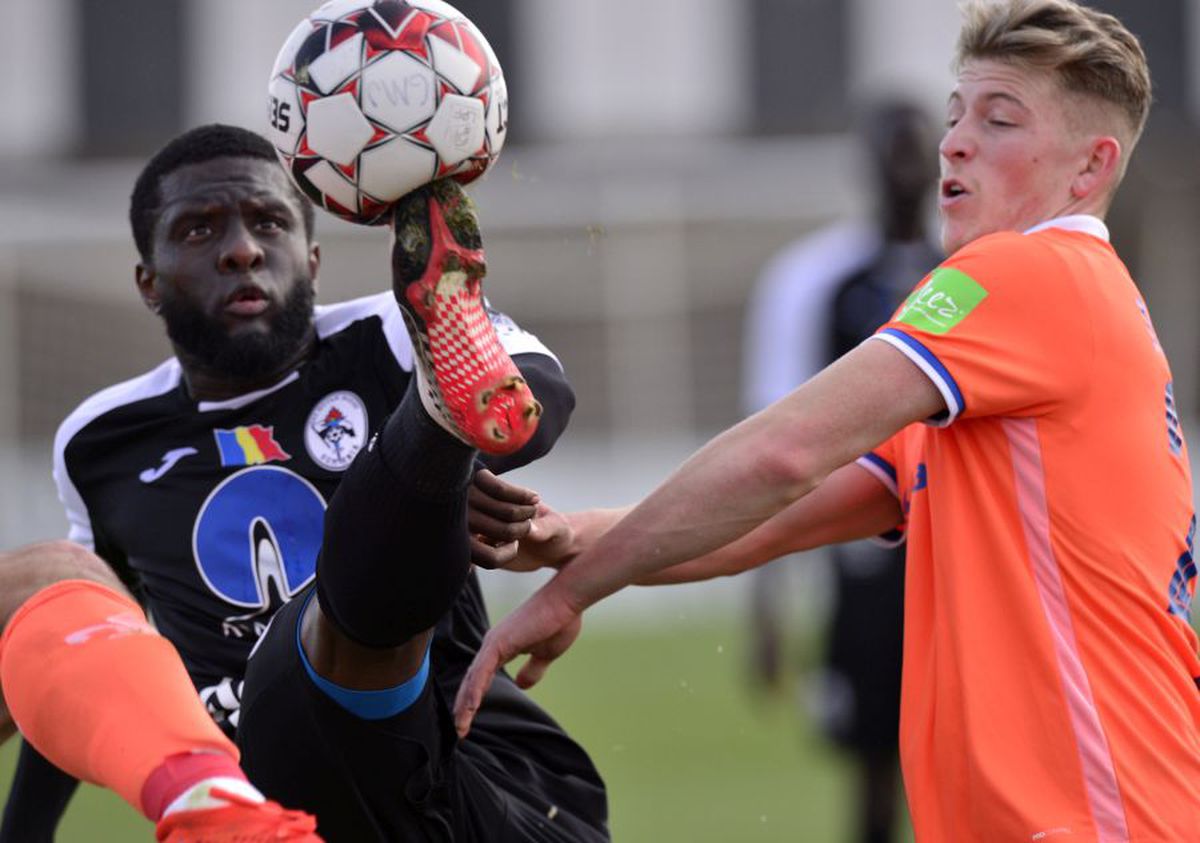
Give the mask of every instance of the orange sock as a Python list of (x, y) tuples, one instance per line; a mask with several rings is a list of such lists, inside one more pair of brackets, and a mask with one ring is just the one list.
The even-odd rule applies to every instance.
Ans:
[(13, 616), (0, 640), (0, 680), (10, 712), (24, 736), (49, 760), (76, 778), (110, 788), (148, 817), (162, 807), (145, 805), (143, 789), (151, 775), (173, 756), (201, 753), (205, 761), (226, 761), (237, 776), (237, 750), (206, 713), (174, 647), (149, 626), (139, 606), (119, 593), (91, 581), (67, 580), (42, 589), (25, 602)]

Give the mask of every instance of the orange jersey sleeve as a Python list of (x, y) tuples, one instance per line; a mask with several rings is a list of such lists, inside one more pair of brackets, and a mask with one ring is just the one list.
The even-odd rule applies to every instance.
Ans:
[[(959, 416), (1038, 416), (1053, 406), (1073, 399), (1091, 380), (1085, 376), (1094, 359), (1090, 320), (1079, 317), (1089, 304), (1070, 273), (1056, 269), (1057, 254), (1037, 239), (1014, 233), (1001, 233), (982, 238), (959, 251), (926, 277), (873, 339), (883, 340), (899, 349), (927, 374), (943, 394), (948, 412), (931, 422), (946, 427)], [(1066, 278), (1064, 283), (1045, 284), (1045, 278)]]
[(874, 538), (875, 543), (887, 546), (897, 546), (905, 542), (910, 498), (914, 486), (924, 483), (924, 466), (920, 458), (920, 426), (910, 425), (857, 459), (856, 463), (882, 483), (900, 502), (904, 518), (895, 528)]

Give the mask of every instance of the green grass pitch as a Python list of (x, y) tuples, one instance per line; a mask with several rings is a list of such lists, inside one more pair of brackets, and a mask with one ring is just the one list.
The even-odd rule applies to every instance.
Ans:
[[(848, 840), (849, 777), (847, 764), (798, 718), (792, 692), (767, 700), (750, 694), (745, 678), (745, 635), (733, 618), (705, 624), (689, 620), (679, 625), (586, 628), (576, 647), (553, 667), (534, 695), (589, 749), (609, 787), (612, 836), (618, 843), (648, 841), (832, 841)], [(152, 839), (151, 826), (115, 797), (94, 787), (81, 788), (58, 835), (57, 843), (124, 843)], [(0, 790), (6, 794), (15, 756), (15, 740), (0, 750)]]

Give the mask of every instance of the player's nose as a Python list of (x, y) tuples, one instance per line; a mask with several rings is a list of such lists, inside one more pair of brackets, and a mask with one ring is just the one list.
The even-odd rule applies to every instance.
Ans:
[(961, 120), (948, 127), (938, 147), (940, 155), (947, 159), (965, 159), (970, 157), (975, 147), (973, 139), (966, 120)]
[(224, 272), (244, 273), (260, 269), (265, 261), (264, 251), (250, 229), (239, 219), (234, 219), (228, 226), (221, 244), (218, 260), (219, 269)]

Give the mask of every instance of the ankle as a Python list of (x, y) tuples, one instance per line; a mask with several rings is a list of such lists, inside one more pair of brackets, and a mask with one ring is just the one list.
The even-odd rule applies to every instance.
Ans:
[(266, 801), (264, 796), (244, 778), (235, 778), (218, 776), (205, 779), (191, 786), (177, 797), (167, 806), (162, 815), (163, 819), (180, 811), (218, 808), (229, 804), (231, 795), (253, 803), (261, 803)]
[[(140, 802), (144, 814), (153, 821), (158, 821), (182, 797), (197, 787), (211, 780), (241, 782), (250, 787), (244, 774), (233, 757), (224, 753), (208, 752), (185, 752), (168, 756), (147, 778), (142, 788)], [(226, 787), (235, 793), (241, 791)]]

